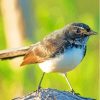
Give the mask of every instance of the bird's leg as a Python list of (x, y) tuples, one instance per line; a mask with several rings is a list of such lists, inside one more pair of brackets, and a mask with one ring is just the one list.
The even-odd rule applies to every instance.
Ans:
[(37, 90), (38, 92), (41, 87), (41, 85), (43, 78), (45, 74), (45, 72), (43, 72), (43, 73), (38, 86), (38, 90)]
[(72, 93), (75, 94), (75, 92), (70, 83), (68, 79), (66, 74), (64, 74), (66, 81)]

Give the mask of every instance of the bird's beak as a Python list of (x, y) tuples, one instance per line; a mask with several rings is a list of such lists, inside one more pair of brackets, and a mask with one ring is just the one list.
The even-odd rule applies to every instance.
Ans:
[(88, 31), (88, 35), (96, 35), (98, 33), (92, 30), (89, 32)]

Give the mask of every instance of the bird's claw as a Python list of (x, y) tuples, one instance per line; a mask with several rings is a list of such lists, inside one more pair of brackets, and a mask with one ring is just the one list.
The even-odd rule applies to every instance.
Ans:
[(72, 89), (70, 92), (74, 95), (79, 95), (81, 94), (77, 93)]

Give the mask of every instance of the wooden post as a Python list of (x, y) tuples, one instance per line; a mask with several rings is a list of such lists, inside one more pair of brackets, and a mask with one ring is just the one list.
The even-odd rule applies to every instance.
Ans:
[(13, 100), (95, 100), (95, 99), (83, 97), (79, 95), (71, 93), (72, 92), (65, 91), (61, 91), (54, 89), (41, 89), (38, 91), (34, 91), (36, 92), (31, 93), (26, 96), (14, 98)]

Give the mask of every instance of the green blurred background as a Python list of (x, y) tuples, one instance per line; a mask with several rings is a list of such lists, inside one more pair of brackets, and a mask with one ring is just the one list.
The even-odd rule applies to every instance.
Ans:
[[(99, 15), (98, 11), (99, 7), (99, 1), (97, 0), (30, 0), (29, 6), (31, 10), (31, 16), (33, 20), (31, 20), (31, 22), (33, 26), (32, 34), (24, 34), (23, 41), (24, 39), (24, 45), (29, 45), (36, 42), (40, 40), (49, 33), (57, 29), (61, 28), (67, 24), (74, 22), (82, 22), (87, 24), (92, 27), (91, 28), (97, 32), (99, 32)], [(12, 61), (6, 60), (8, 61), (0, 61), (0, 100), (8, 100), (15, 97), (24, 95), (36, 90), (42, 74), (42, 72), (39, 68), (38, 65), (28, 65), (24, 67), (19, 67), (18, 65), (16, 69), (14, 65), (12, 65), (8, 63)], [(75, 91), (81, 94), (82, 96), (94, 98), (98, 99), (98, 92), (99, 88), (98, 85), (99, 77), (98, 79), (99, 73), (98, 74), (99, 68), (99, 42), (98, 44), (99, 39), (98, 35), (96, 36), (92, 36), (89, 40), (88, 42), (87, 53), (84, 59), (79, 66), (72, 71), (68, 73), (68, 77)], [(57, 73), (48, 73), (50, 74), (46, 74), (43, 80), (42, 85), (43, 88), (54, 88), (60, 90), (69, 90), (69, 88), (63, 76)], [(3, 19), (2, 12), (0, 12), (0, 49), (6, 49), (8, 48), (7, 43), (7, 41), (5, 37), (5, 32), (4, 23)], [(20, 66), (20, 64), (18, 61), (17, 64), (18, 62)]]

